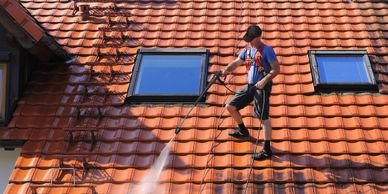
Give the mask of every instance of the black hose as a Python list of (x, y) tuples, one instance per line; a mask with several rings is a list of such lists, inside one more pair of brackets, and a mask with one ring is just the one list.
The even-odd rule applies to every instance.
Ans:
[(202, 90), (202, 92), (195, 102), (194, 101), (194, 106), (190, 109), (183, 119), (179, 125), (175, 130), (175, 134), (178, 134), (180, 131), (183, 124), (193, 109), (195, 108), (198, 103), (203, 97), (207, 91), (211, 86), (212, 85), (218, 80), (222, 83), (220, 84), (224, 84), (224, 80), (223, 82), (220, 78), (221, 74), (222, 76), (222, 71), (216, 71), (214, 75), (210, 81), (209, 82), (207, 86), (203, 92)]

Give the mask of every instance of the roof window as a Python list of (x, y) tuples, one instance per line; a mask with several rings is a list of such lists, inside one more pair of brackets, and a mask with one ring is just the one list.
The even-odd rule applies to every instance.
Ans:
[(317, 90), (343, 90), (347, 91), (351, 90), (356, 91), (363, 90), (376, 90), (377, 88), (370, 62), (366, 51), (344, 51), (314, 50), (310, 50), (309, 53), (310, 64), (312, 72), (314, 85)]
[(128, 92), (126, 102), (194, 102), (205, 88), (206, 84), (208, 67), (209, 53), (207, 50), (181, 50), (139, 49), (136, 59), (130, 86)]

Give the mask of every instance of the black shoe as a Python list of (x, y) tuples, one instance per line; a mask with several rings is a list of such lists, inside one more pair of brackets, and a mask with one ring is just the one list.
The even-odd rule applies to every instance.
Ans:
[(268, 151), (262, 150), (261, 152), (253, 154), (252, 157), (254, 160), (264, 160), (271, 157), (272, 155), (272, 151)]
[(248, 130), (242, 130), (239, 128), (235, 129), (235, 130), (228, 133), (230, 137), (231, 136), (237, 138), (244, 138), (249, 137), (249, 133)]

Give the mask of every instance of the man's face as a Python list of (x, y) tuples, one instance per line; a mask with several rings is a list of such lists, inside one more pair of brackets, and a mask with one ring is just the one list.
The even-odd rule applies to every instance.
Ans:
[(250, 43), (252, 46), (258, 46), (258, 45), (260, 41), (261, 37), (256, 37), (253, 39), (252, 40)]

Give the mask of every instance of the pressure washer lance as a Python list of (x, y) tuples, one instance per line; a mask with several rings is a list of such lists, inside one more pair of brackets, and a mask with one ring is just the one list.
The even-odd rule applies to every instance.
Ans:
[(191, 112), (196, 106), (201, 99), (202, 99), (204, 95), (211, 86), (212, 85), (218, 80), (221, 84), (225, 84), (224, 83), (226, 79), (226, 75), (223, 81), (222, 79), (221, 81), (220, 76), (222, 75), (222, 71), (218, 70), (220, 71), (216, 71), (214, 75), (203, 92), (200, 95), (194, 103), (194, 105), (188, 112), (177, 128), (175, 130), (175, 136), (174, 135), (173, 140), (178, 133), (179, 133), (183, 124)]

